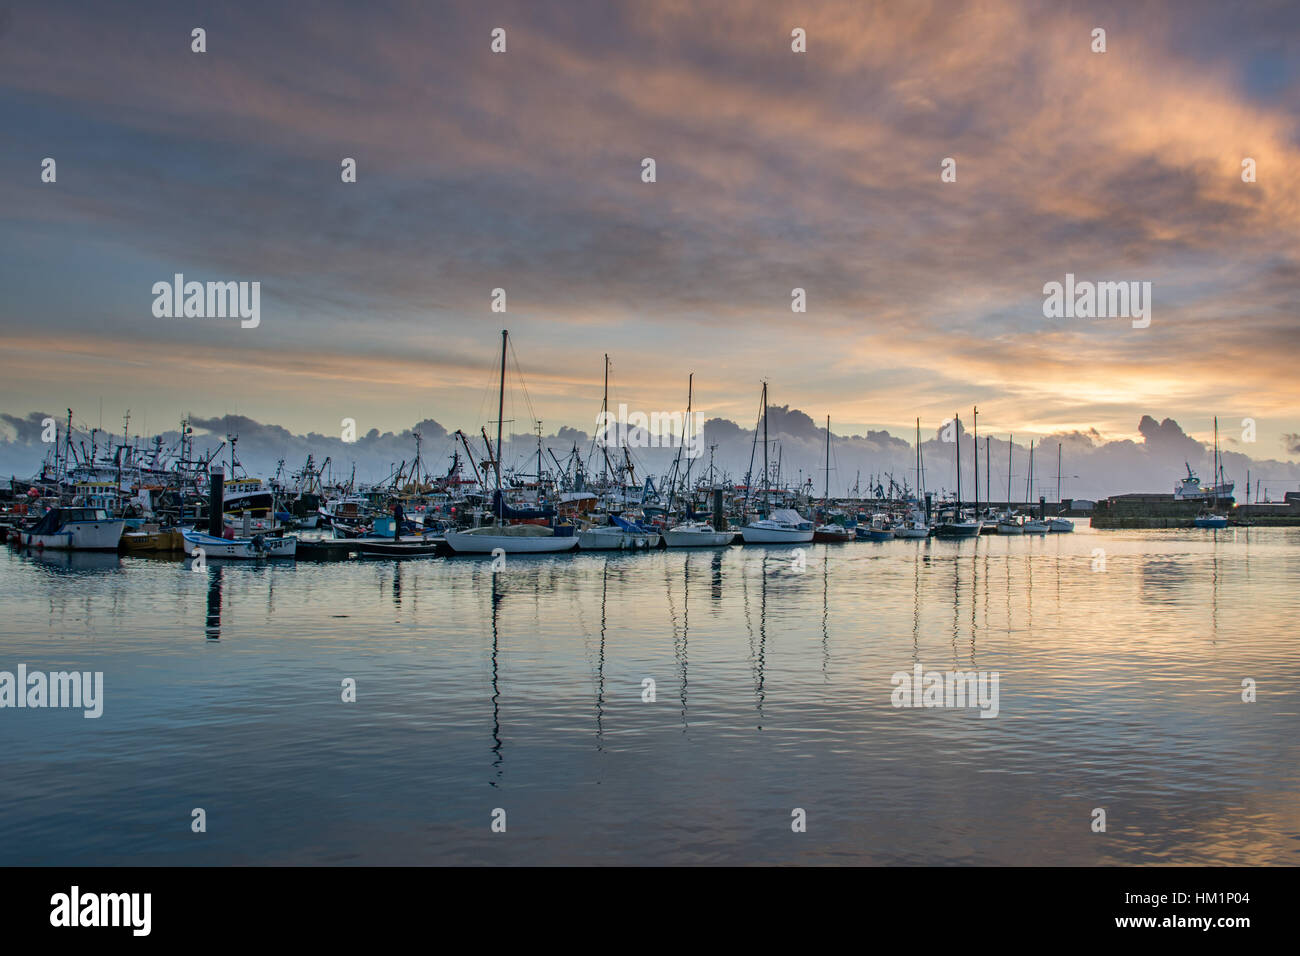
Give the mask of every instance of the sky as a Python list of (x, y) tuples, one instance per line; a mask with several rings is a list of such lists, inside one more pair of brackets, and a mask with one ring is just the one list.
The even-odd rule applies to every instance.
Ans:
[[(620, 2), (134, 3), (130, 6), (56, 2), (0, 4), (0, 323), (0, 437), (14, 441), (28, 416), (73, 409), (84, 424), (156, 432), (188, 414), (215, 421), (231, 414), (297, 435), (338, 436), (342, 419), (394, 436), (426, 419), (474, 433), (492, 419), (501, 328), (509, 328), (528, 396), (507, 430), (593, 430), (609, 354), (612, 402), (647, 411), (681, 409), (692, 372), (695, 410), (752, 429), (762, 380), (774, 400), (845, 436), (882, 432), (910, 442), (917, 416), (929, 436), (951, 415), (979, 406), (981, 433), (1040, 438), (1087, 434), (1094, 445), (1148, 443), (1151, 420), (1208, 443), (1214, 420), (1255, 423), (1253, 458), (1289, 464), (1300, 454), (1296, 367), (1300, 346), (1300, 10), (1293, 3), (867, 2)], [(260, 281), (261, 321), (155, 316), (153, 285), (178, 273), (197, 281)], [(1151, 282), (1151, 321), (1044, 317), (1044, 284), (1078, 280)], [(342, 182), (342, 159), (356, 159), (356, 182)], [(807, 312), (792, 312), (792, 289), (805, 289)], [(794, 28), (806, 31), (806, 53), (791, 50)], [(492, 52), (493, 29), (505, 29), (506, 52)], [(1242, 182), (1242, 159), (1254, 159), (1256, 182)], [(41, 181), (44, 158), (56, 160), (55, 182)], [(205, 29), (206, 52), (193, 52), (193, 28)], [(506, 290), (506, 313), (491, 310), (496, 288)], [(1093, 52), (1095, 28), (1105, 29), (1106, 52)], [(643, 182), (644, 158), (655, 159), (655, 182)], [(940, 177), (946, 158), (955, 160), (955, 182)]]

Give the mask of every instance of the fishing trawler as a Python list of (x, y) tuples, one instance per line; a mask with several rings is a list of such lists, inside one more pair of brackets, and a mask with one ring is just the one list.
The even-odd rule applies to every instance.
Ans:
[(276, 510), (273, 491), (261, 479), (244, 477), (227, 482), (223, 491), (223, 519), (226, 527), (243, 533), (246, 537), (253, 533), (264, 533), (274, 530), (277, 526)]
[(1220, 480), (1210, 486), (1203, 486), (1200, 479), (1190, 467), (1190, 462), (1185, 462), (1187, 476), (1181, 479), (1174, 487), (1174, 495), (1176, 500), (1191, 500), (1200, 501), (1210, 499), (1226, 499), (1232, 497), (1235, 486), (1235, 481), (1223, 480), (1220, 474)]
[(106, 510), (93, 508), (69, 508), (55, 507), (48, 510), (33, 527), (15, 530), (17, 542), (23, 546), (40, 550), (117, 551), (125, 526), (125, 520), (111, 518)]

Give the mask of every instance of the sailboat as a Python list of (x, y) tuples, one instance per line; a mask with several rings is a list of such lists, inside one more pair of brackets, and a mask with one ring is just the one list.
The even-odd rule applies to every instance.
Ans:
[[(1050, 533), (1069, 533), (1074, 531), (1074, 523), (1058, 515), (1048, 519), (1047, 523)], [(1058, 442), (1057, 494), (1058, 512), (1062, 503), (1061, 494), (1061, 443)]]
[(935, 535), (941, 537), (978, 537), (983, 523), (977, 519), (967, 519), (962, 511), (961, 502), (960, 434), (960, 418), (955, 415), (953, 420), (956, 442), (955, 454), (956, 460), (956, 494), (951, 515), (945, 520), (940, 520), (935, 529)]
[(924, 512), (921, 507), (920, 502), (924, 497), (923, 465), (920, 432), (920, 418), (916, 422), (917, 486), (917, 496), (909, 501), (907, 513), (902, 522), (895, 524), (892, 529), (894, 538), (929, 538), (930, 529)]
[[(1025, 534), (1047, 534), (1049, 529), (1046, 521), (1033, 517), (1032, 511), (1023, 516), (1022, 525)], [(1029, 463), (1029, 472), (1027, 478), (1027, 487), (1026, 500), (1032, 503), (1033, 493), (1033, 461), (1034, 443), (1031, 439)]]
[[(845, 526), (829, 521), (815, 527), (813, 541), (824, 543), (840, 543), (849, 541), (852, 537), (852, 533)], [(830, 418), (828, 414), (826, 428), (826, 470), (823, 501), (825, 508), (829, 509), (830, 505), (829, 494), (830, 449), (831, 434), (830, 429)]]
[(490, 554), (498, 549), (505, 553), (544, 553), (570, 551), (578, 546), (578, 538), (573, 534), (559, 535), (554, 527), (534, 524), (504, 524), (508, 518), (533, 518), (532, 512), (522, 513), (506, 506), (502, 489), (502, 428), (504, 416), (504, 397), (508, 336), (508, 331), (503, 329), (495, 463), (496, 487), (493, 502), (495, 524), (465, 530), (447, 531), (444, 539), (454, 553)]
[[(690, 496), (688, 490), (686, 511), (688, 516), (686, 520), (666, 529), (662, 535), (666, 547), (719, 547), (728, 546), (733, 543), (735, 536), (733, 531), (717, 531), (712, 524), (691, 517)], [(693, 373), (688, 380), (688, 400), (686, 420), (686, 428), (690, 429), (693, 397)], [(686, 475), (683, 482), (686, 489), (690, 488), (690, 473), (692, 461), (688, 456)], [(679, 447), (678, 462), (680, 462), (682, 448)], [(687, 435), (683, 434), (683, 445)]]
[[(804, 543), (813, 541), (814, 531), (812, 523), (805, 519), (792, 509), (774, 509), (768, 517), (751, 521), (742, 528), (742, 536), (745, 544), (766, 543), (780, 544), (789, 543)], [(768, 451), (768, 422), (767, 385), (764, 381), (762, 395), (762, 413), (764, 448), (763, 507), (767, 506), (770, 490)]]
[(1219, 488), (1223, 486), (1222, 475), (1222, 467), (1219, 454), (1217, 431), (1217, 415), (1214, 420), (1214, 452), (1215, 484), (1210, 491), (1213, 496), (1213, 503), (1211, 507), (1202, 510), (1193, 520), (1193, 527), (1207, 529), (1227, 528), (1228, 522), (1226, 515), (1217, 513)]
[(1012, 457), (1014, 445), (1013, 435), (1009, 435), (1008, 444), (1007, 504), (1007, 510), (997, 519), (996, 532), (1001, 535), (1024, 535), (1024, 530), (1022, 519), (1013, 513), (1010, 506), (1012, 490)]

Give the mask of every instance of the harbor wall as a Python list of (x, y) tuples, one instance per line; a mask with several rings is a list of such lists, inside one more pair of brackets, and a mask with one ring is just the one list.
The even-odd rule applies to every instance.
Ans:
[[(1091, 526), (1096, 529), (1171, 528), (1191, 528), (1194, 519), (1207, 505), (1214, 506), (1212, 501), (1178, 500), (1171, 494), (1129, 494), (1116, 496), (1098, 502), (1092, 514)], [(1223, 499), (1213, 510), (1226, 515), (1231, 526), (1300, 526), (1300, 501), (1259, 504), (1237, 504), (1231, 499)]]

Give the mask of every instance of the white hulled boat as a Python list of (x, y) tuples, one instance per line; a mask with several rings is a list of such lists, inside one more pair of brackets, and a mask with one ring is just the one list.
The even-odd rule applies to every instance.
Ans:
[[(505, 376), (508, 347), (508, 330), (502, 330), (502, 337), (496, 447), (493, 465), (496, 478), (496, 486), (493, 500), (494, 524), (463, 530), (448, 530), (444, 535), (447, 545), (456, 553), (488, 554), (499, 549), (505, 553), (549, 553), (569, 551), (578, 547), (579, 539), (571, 530), (566, 534), (559, 533), (555, 527), (530, 523), (506, 524), (508, 518), (529, 519), (540, 516), (549, 516), (554, 521), (555, 512), (547, 508), (537, 511), (513, 509), (506, 505), (502, 489), (502, 428), (504, 417)], [(538, 478), (538, 495), (541, 496), (540, 461), (539, 457)]]
[(902, 522), (893, 527), (894, 538), (928, 538), (930, 534), (930, 529), (927, 523), (923, 512), (914, 507)]
[[(1074, 522), (1059, 516), (1047, 519), (1049, 533), (1071, 533), (1074, 529)], [(1059, 511), (1063, 503), (1061, 497), (1061, 469), (1062, 445), (1058, 441), (1058, 467), (1056, 496)]]
[(663, 538), (667, 547), (716, 547), (727, 546), (733, 543), (735, 535), (732, 531), (719, 532), (710, 523), (695, 521), (688, 521), (670, 528), (663, 533)]
[(611, 525), (587, 528), (578, 533), (579, 549), (584, 550), (621, 550), (657, 548), (660, 542), (660, 536), (658, 532), (648, 530), (639, 524), (614, 515)]
[(924, 496), (924, 471), (920, 433), (920, 418), (916, 422), (916, 455), (917, 496), (909, 500), (906, 517), (894, 526), (894, 538), (929, 538), (931, 532), (926, 515), (920, 503)]
[(498, 548), (507, 553), (547, 553), (569, 551), (578, 547), (579, 540), (576, 535), (559, 536), (549, 527), (531, 524), (487, 526), (459, 531), (447, 531), (444, 536), (447, 544), (454, 552), (480, 554), (491, 553)]
[(751, 522), (742, 528), (742, 535), (745, 543), (804, 543), (813, 541), (814, 525), (791, 509), (776, 509), (769, 517)]
[(31, 529), (20, 529), (15, 532), (19, 542), (25, 546), (40, 549), (102, 551), (117, 551), (125, 526), (125, 520), (110, 518), (106, 510), (91, 508), (51, 508)]
[(1025, 529), (1022, 520), (1017, 516), (1010, 514), (1006, 514), (998, 518), (997, 525), (997, 533), (1001, 535), (1024, 535)]
[(258, 534), (248, 538), (230, 538), (218, 537), (189, 528), (182, 528), (181, 533), (186, 543), (186, 551), (192, 553), (194, 549), (202, 549), (205, 558), (218, 558), (252, 560), (267, 558), (294, 558), (298, 540), (296, 536), (275, 536)]
[[(778, 544), (812, 542), (814, 535), (814, 525), (792, 509), (775, 509), (765, 518), (759, 518), (748, 523), (741, 530), (743, 540), (747, 544), (767, 543)], [(764, 450), (763, 461), (763, 495), (761, 500), (766, 504), (770, 497), (768, 422), (767, 383), (763, 382), (761, 414)], [(747, 475), (746, 487), (753, 488)], [(759, 434), (756, 428), (755, 437), (755, 448)], [(751, 473), (753, 462), (751, 454)]]

